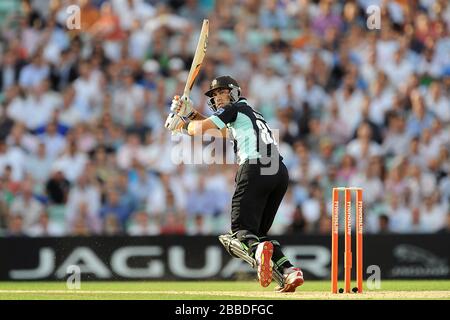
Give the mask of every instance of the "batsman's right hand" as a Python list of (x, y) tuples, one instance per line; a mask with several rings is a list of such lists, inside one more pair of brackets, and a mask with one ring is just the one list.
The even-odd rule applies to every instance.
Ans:
[(196, 112), (193, 108), (192, 106), (193, 104), (191, 99), (190, 98), (183, 95), (182, 97), (181, 97), (177, 95), (174, 97), (170, 108), (172, 113), (173, 112), (182, 117), (186, 117), (190, 119), (192, 119)]
[(178, 114), (170, 113), (167, 118), (165, 123), (165, 127), (169, 130), (173, 132), (176, 132), (180, 130), (184, 123), (183, 119), (180, 116), (176, 115)]

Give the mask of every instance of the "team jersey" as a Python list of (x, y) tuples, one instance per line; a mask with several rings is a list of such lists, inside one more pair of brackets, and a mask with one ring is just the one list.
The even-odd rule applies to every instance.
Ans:
[(234, 143), (234, 149), (238, 159), (238, 163), (242, 164), (247, 160), (252, 159), (271, 158), (276, 157), (279, 153), (277, 143), (270, 128), (261, 114), (253, 109), (243, 97), (236, 102), (220, 109), (209, 118), (219, 129), (228, 128)]

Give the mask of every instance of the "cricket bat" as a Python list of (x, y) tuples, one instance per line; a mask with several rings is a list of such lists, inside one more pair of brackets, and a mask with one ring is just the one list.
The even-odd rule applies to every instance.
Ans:
[[(182, 98), (186, 103), (189, 101), (189, 96), (196, 78), (199, 74), (202, 63), (206, 54), (206, 52), (208, 41), (209, 23), (209, 19), (204, 19), (203, 22), (199, 38), (196, 49), (190, 69), (186, 82)], [(172, 117), (172, 112), (168, 118)], [(172, 136), (174, 133), (172, 131)]]
[(203, 22), (199, 38), (193, 60), (190, 69), (186, 82), (186, 84), (183, 93), (183, 97), (187, 102), (194, 83), (200, 71), (200, 69), (206, 53), (208, 41), (209, 23), (209, 19), (204, 19)]

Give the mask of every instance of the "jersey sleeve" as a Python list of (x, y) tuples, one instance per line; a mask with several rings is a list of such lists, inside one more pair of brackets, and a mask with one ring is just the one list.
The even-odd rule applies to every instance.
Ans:
[(228, 106), (230, 107), (224, 108), (219, 110), (211, 116), (209, 117), (219, 129), (223, 129), (229, 123), (236, 121), (237, 113), (237, 107), (233, 106)]

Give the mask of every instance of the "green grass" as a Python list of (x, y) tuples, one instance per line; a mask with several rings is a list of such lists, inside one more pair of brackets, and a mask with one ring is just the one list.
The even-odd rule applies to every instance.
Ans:
[(129, 282), (82, 282), (80, 290), (68, 290), (64, 281), (58, 282), (0, 282), (0, 300), (11, 299), (27, 299), (32, 300), (53, 299), (135, 299), (172, 300), (200, 300), (204, 299), (215, 300), (241, 299), (250, 300), (271, 299), (397, 299), (450, 299), (450, 281), (420, 281), (416, 280), (390, 281), (382, 281), (380, 290), (368, 290), (366, 287), (364, 295), (350, 294), (343, 294), (333, 295), (329, 293), (330, 287), (330, 281), (307, 281), (293, 294), (281, 294), (274, 292), (274, 283), (267, 288), (260, 287), (256, 281), (195, 281), (163, 282), (151, 281)]

